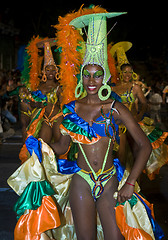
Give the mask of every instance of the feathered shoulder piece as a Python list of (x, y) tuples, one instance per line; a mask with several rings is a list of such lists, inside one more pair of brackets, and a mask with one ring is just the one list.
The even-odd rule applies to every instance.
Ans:
[(107, 48), (108, 60), (108, 64), (111, 76), (111, 83), (115, 83), (116, 85), (117, 81), (118, 74), (116, 66), (116, 62), (114, 58), (111, 54), (110, 51), (112, 47), (112, 43), (109, 43)]
[(40, 82), (39, 75), (41, 72), (41, 66), (43, 58), (44, 57), (39, 56), (38, 52), (37, 43), (41, 41), (42, 40), (38, 35), (37, 37), (33, 37), (26, 47), (26, 56), (24, 60), (24, 70), (22, 71), (22, 75), (21, 80), (22, 78), (22, 82), (29, 90), (30, 91), (36, 91), (38, 88)]
[(92, 6), (88, 8), (83, 8), (83, 4), (78, 11), (69, 13), (63, 17), (60, 16), (58, 19), (58, 24), (54, 26), (53, 27), (57, 30), (56, 37), (57, 41), (57, 45), (61, 50), (60, 72), (61, 80), (60, 78), (60, 83), (62, 87), (63, 93), (62, 91), (63, 100), (61, 104), (62, 105), (63, 105), (71, 101), (75, 100), (75, 90), (77, 83), (77, 77), (80, 72), (80, 66), (82, 65), (83, 55), (81, 50), (83, 45), (84, 45), (84, 41), (82, 36), (82, 32), (80, 29), (76, 29), (71, 25), (68, 24), (74, 19), (81, 16), (90, 14), (99, 13), (104, 13), (108, 12), (104, 8), (97, 6)]

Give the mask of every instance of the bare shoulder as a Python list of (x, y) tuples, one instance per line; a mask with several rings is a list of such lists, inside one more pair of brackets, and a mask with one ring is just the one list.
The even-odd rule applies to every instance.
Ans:
[(139, 84), (135, 83), (133, 86), (133, 91), (136, 92), (142, 91), (141, 86)]
[(119, 113), (123, 111), (128, 111), (127, 107), (125, 107), (125, 105), (120, 102), (116, 101), (115, 102), (113, 107), (119, 112)]
[(117, 101), (116, 101), (113, 107), (113, 108), (117, 110), (115, 111), (114, 112), (114, 116), (115, 120), (117, 120), (122, 123), (124, 123), (127, 118), (130, 119), (128, 118), (132, 118), (132, 115), (126, 106), (121, 103)]
[(81, 98), (83, 99), (79, 99), (75, 101), (75, 108), (76, 110), (81, 109), (87, 105), (87, 102), (85, 98)]

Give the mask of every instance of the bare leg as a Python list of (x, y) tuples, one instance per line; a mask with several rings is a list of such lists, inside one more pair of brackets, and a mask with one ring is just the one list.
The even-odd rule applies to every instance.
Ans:
[(69, 198), (71, 209), (72, 211), (75, 228), (78, 240), (95, 240), (96, 238), (96, 211), (95, 204), (94, 200), (92, 196), (90, 187), (86, 181), (81, 177), (79, 175), (75, 174), (72, 179)]
[(104, 192), (102, 194), (98, 199), (96, 203), (96, 205), (99, 215), (101, 223), (103, 228), (104, 236), (104, 240), (123, 240), (124, 238), (120, 232), (120, 231), (116, 223), (115, 212), (114, 208), (116, 204), (116, 200), (113, 197), (114, 192), (118, 191), (117, 190), (118, 185), (118, 181), (116, 176), (113, 176), (107, 183), (104, 188)]
[(44, 121), (43, 123), (39, 133), (39, 138), (43, 139), (44, 142), (49, 143), (50, 143), (52, 136), (52, 130), (50, 126), (48, 126)]

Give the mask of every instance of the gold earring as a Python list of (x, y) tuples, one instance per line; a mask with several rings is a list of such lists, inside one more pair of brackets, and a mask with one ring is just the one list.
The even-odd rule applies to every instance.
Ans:
[(59, 80), (60, 76), (59, 78), (59, 72), (57, 66), (56, 68), (56, 72), (55, 76), (56, 80)]
[(134, 71), (132, 74), (132, 78), (133, 80), (137, 80), (137, 75)]
[(47, 80), (46, 74), (44, 73), (43, 72), (42, 81), (44, 82), (48, 81)]

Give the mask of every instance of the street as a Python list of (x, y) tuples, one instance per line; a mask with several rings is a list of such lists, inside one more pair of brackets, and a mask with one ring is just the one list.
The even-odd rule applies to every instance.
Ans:
[(14, 211), (13, 210), (13, 206), (17, 200), (18, 197), (12, 189), (10, 189), (6, 181), (9, 176), (19, 167), (20, 163), (18, 157), (19, 152), (22, 145), (21, 144), (21, 135), (19, 136), (15, 136), (9, 139), (8, 140), (7, 142), (0, 145), (0, 198), (0, 239), (3, 240), (12, 240), (14, 239), (13, 235), (14, 229), (16, 222), (16, 216)]

